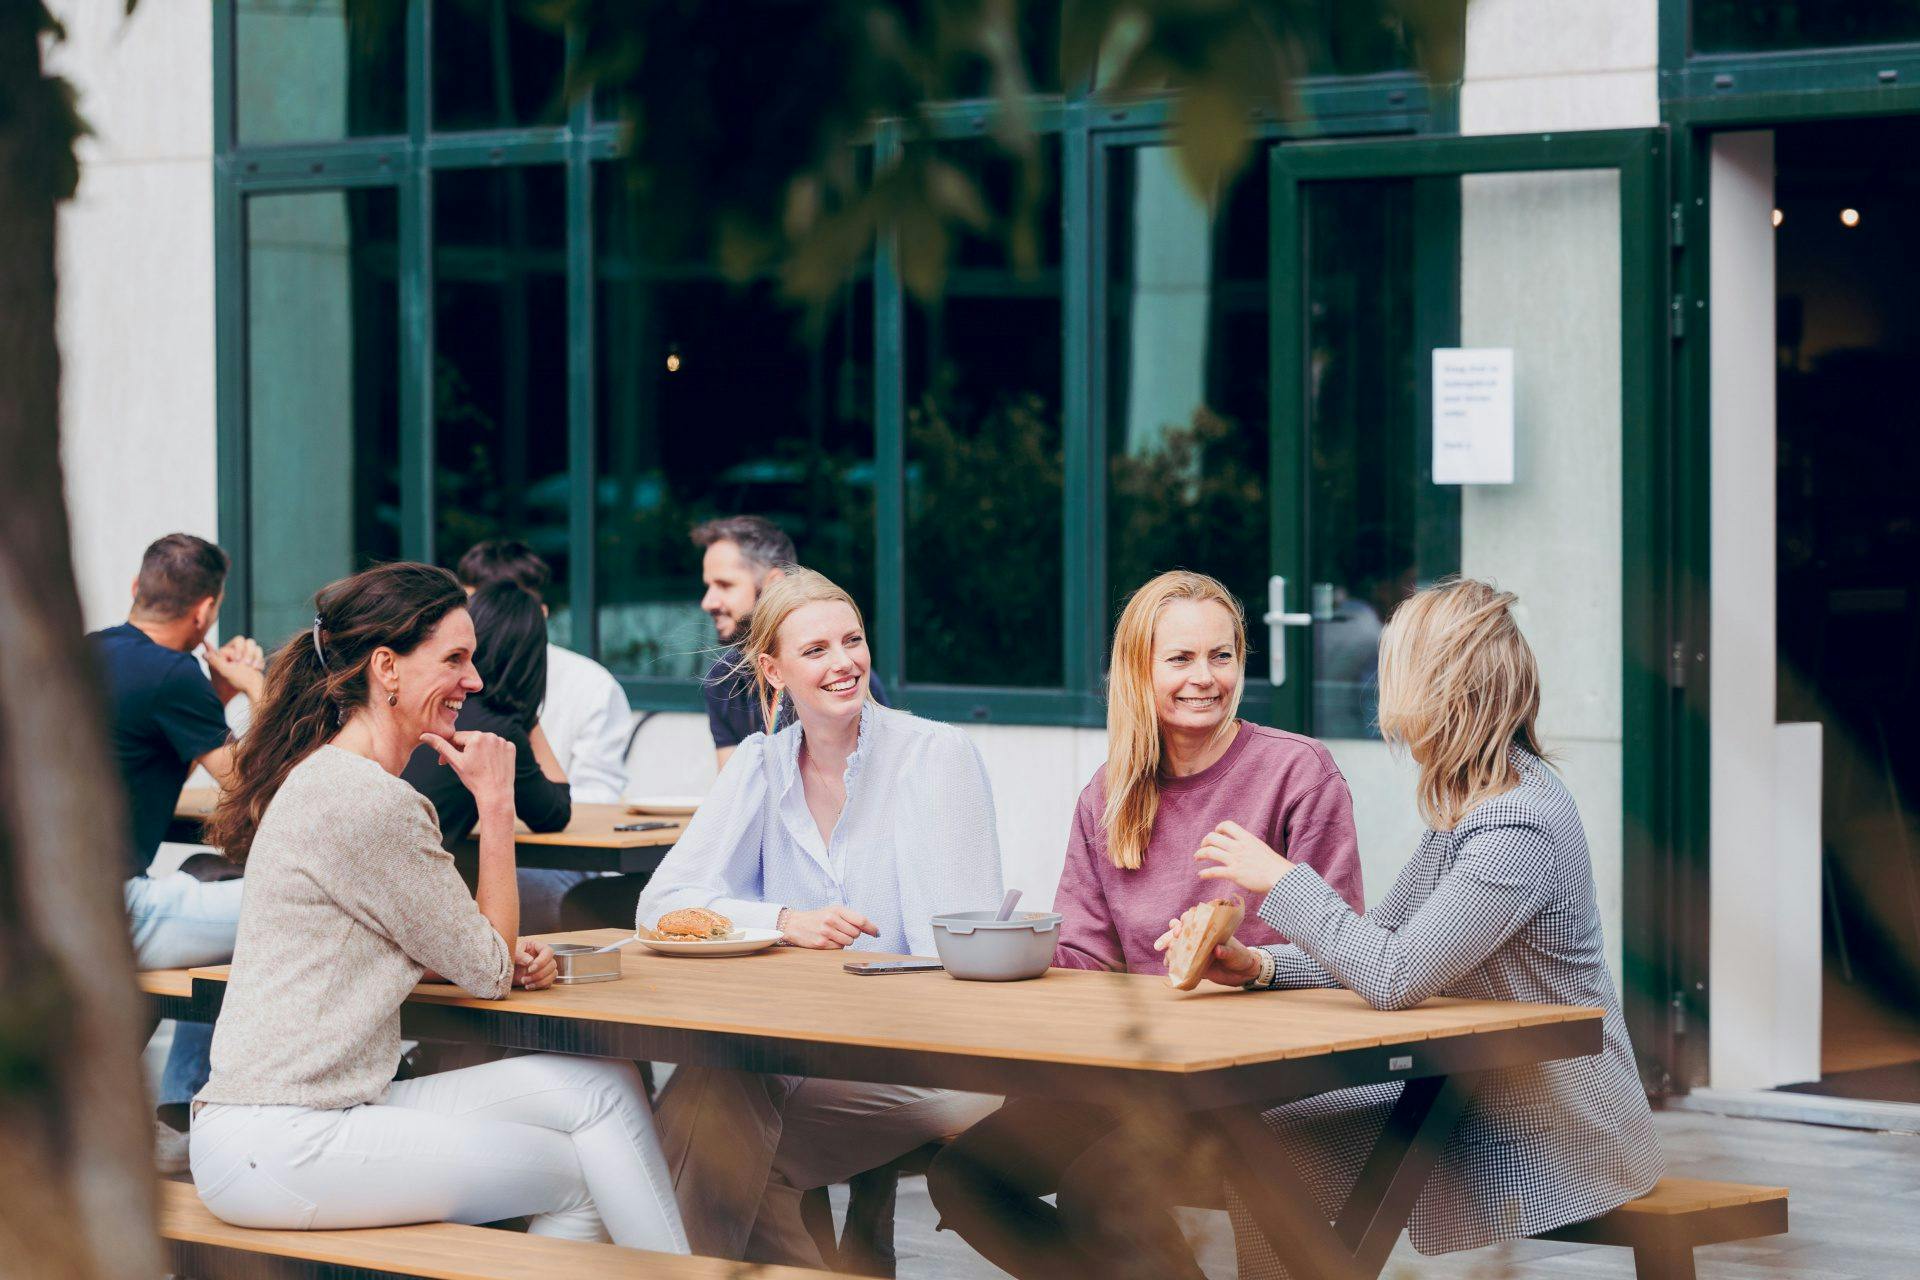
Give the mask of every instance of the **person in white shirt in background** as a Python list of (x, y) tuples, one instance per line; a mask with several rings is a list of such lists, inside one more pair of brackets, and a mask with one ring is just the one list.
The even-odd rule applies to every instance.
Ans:
[[(631, 710), (622, 687), (607, 669), (587, 657), (550, 643), (548, 647), (546, 692), (538, 723), (564, 772), (573, 803), (619, 803), (626, 789), (625, 752), (631, 729)], [(512, 581), (544, 602), (552, 577), (551, 567), (522, 540), (490, 539), (474, 544), (459, 560), (455, 574), (469, 594), (496, 581)], [(560, 902), (569, 890), (594, 876), (589, 872), (521, 868), (519, 874), (523, 931), (530, 933), (550, 932), (561, 928)]]

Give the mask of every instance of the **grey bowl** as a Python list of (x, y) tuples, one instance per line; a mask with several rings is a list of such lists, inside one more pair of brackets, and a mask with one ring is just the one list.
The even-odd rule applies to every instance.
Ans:
[(1063, 916), (1048, 912), (1016, 912), (1012, 920), (997, 921), (993, 910), (940, 914), (932, 919), (936, 947), (945, 970), (958, 980), (1005, 981), (1029, 979), (1043, 976), (1052, 964)]

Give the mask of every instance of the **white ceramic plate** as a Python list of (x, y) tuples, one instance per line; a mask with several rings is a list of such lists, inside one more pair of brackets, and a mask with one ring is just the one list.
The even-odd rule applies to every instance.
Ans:
[(704, 800), (704, 796), (688, 795), (657, 795), (630, 799), (627, 803), (627, 811), (634, 814), (684, 817), (692, 815)]
[(672, 955), (689, 955), (711, 957), (738, 956), (758, 951), (776, 944), (780, 939), (780, 933), (773, 929), (741, 929), (735, 931), (735, 937), (697, 941), (669, 941), (638, 938), (640, 944), (657, 953)]

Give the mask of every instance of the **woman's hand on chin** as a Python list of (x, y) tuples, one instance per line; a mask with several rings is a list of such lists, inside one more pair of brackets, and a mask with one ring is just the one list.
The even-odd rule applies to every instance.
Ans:
[(878, 929), (861, 914), (845, 906), (839, 904), (808, 911), (787, 911), (782, 930), (784, 940), (791, 945), (814, 949), (841, 949), (852, 945), (861, 934), (878, 937)]
[(442, 763), (452, 767), (462, 783), (472, 793), (483, 816), (487, 816), (490, 807), (512, 809), (516, 749), (513, 743), (497, 735), (482, 731), (456, 731), (449, 739), (430, 732), (421, 734), (420, 741), (436, 750)]
[(1204, 866), (1197, 873), (1201, 879), (1225, 879), (1264, 899), (1281, 877), (1291, 870), (1294, 864), (1235, 822), (1226, 821), (1219, 824), (1203, 841), (1202, 846), (1194, 855), (1196, 861), (1213, 864)]
[[(1258, 976), (1261, 967), (1259, 957), (1236, 937), (1230, 936), (1217, 947), (1202, 978), (1224, 986), (1241, 987)], [(1168, 930), (1155, 941), (1155, 951), (1164, 952), (1182, 932), (1182, 921), (1177, 918), (1170, 921)]]

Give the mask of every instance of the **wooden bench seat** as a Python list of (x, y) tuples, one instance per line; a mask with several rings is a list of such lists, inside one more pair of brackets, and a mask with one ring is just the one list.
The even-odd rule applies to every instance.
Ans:
[(1664, 1177), (1651, 1192), (1598, 1218), (1544, 1233), (1538, 1238), (1633, 1248), (1638, 1280), (1694, 1280), (1694, 1247), (1785, 1233), (1788, 1229), (1788, 1192), (1786, 1188)]
[(403, 1277), (430, 1280), (520, 1280), (531, 1275), (550, 1275), (575, 1280), (646, 1277), (650, 1280), (827, 1280), (829, 1273), (808, 1269), (762, 1266), (701, 1257), (684, 1257), (488, 1228), (445, 1223), (332, 1231), (251, 1230), (226, 1224), (206, 1209), (191, 1183), (166, 1181), (159, 1185), (159, 1224), (175, 1274), (197, 1280), (279, 1277)]

